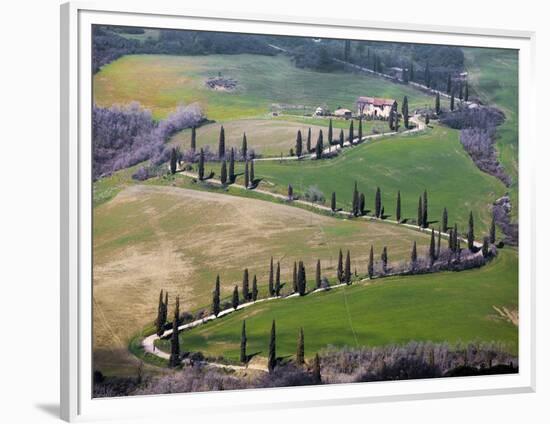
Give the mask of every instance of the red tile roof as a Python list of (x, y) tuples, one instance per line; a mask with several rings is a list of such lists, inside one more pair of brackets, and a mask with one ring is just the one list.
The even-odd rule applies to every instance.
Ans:
[(382, 98), (366, 97), (362, 96), (357, 99), (357, 103), (362, 103), (371, 104), (375, 106), (391, 106), (395, 103), (395, 99), (386, 99)]

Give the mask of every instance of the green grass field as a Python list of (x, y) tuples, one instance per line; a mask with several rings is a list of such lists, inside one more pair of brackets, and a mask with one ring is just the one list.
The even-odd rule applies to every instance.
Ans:
[[(466, 232), (469, 212), (473, 211), (479, 240), (488, 230), (491, 217), (491, 202), (506, 192), (506, 187), (498, 180), (480, 171), (464, 151), (458, 139), (458, 131), (436, 126), (422, 135), (404, 135), (396, 137), (389, 137), (345, 150), (339, 157), (330, 160), (293, 162), (259, 161), (255, 163), (255, 177), (263, 179), (259, 188), (286, 193), (288, 184), (292, 184), (295, 192), (302, 193), (310, 186), (318, 186), (329, 202), (332, 191), (337, 192), (337, 205), (350, 209), (354, 181), (358, 182), (359, 191), (365, 192), (367, 208), (373, 209), (376, 187), (380, 186), (386, 214), (394, 219), (397, 191), (401, 190), (402, 204), (402, 217), (416, 220), (419, 194), (428, 189), (430, 221), (440, 221), (444, 206), (448, 209), (450, 223), (458, 222), (459, 230)], [(218, 172), (218, 164), (206, 167)], [(242, 165), (236, 168), (242, 172)], [(242, 175), (236, 181), (242, 182)]]
[(483, 102), (498, 106), (506, 115), (506, 122), (497, 128), (497, 147), (500, 160), (513, 181), (511, 196), (514, 205), (512, 216), (517, 219), (518, 205), (518, 106), (518, 52), (514, 50), (490, 49), (478, 49), (470, 48), (464, 49), (465, 59), (473, 94), (479, 97)]
[[(392, 83), (378, 77), (345, 73), (325, 73), (296, 68), (286, 56), (238, 55), (178, 56), (158, 55), (129, 55), (121, 58), (103, 67), (93, 78), (94, 102), (101, 106), (110, 106), (114, 104), (125, 104), (135, 101), (152, 110), (155, 118), (163, 118), (176, 108), (179, 103), (200, 102), (209, 119), (225, 121), (242, 118), (263, 117), (272, 111), (272, 104), (315, 107), (325, 104), (332, 110), (340, 106), (354, 110), (356, 98), (361, 95), (395, 98), (400, 104), (404, 95), (408, 95), (410, 108), (432, 104), (432, 98), (409, 87)], [(214, 91), (206, 88), (204, 82), (208, 77), (217, 76), (219, 71), (224, 76), (238, 80), (239, 88), (233, 92)]]
[[(359, 284), (323, 293), (294, 298), (261, 303), (181, 334), (182, 348), (187, 351), (199, 351), (212, 356), (221, 355), (229, 359), (238, 360), (242, 320), (246, 321), (249, 354), (256, 353), (266, 357), (272, 320), (276, 320), (277, 332), (277, 355), (283, 357), (295, 355), (299, 327), (304, 327), (306, 356), (310, 357), (320, 350), (330, 345), (341, 347), (380, 346), (388, 344), (403, 344), (412, 340), (453, 343), (475, 341), (494, 341), (504, 343), (511, 353), (517, 354), (518, 332), (515, 325), (499, 317), (493, 306), (517, 310), (517, 262), (514, 251), (500, 250), (498, 258), (482, 269), (468, 271), (381, 279), (367, 285)], [(160, 348), (167, 349), (168, 341), (161, 341)]]

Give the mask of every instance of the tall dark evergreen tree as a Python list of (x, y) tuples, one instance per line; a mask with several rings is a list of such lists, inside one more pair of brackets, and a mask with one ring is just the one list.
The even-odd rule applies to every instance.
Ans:
[(416, 269), (417, 263), (417, 248), (416, 241), (413, 242), (413, 247), (411, 253), (411, 267), (414, 269)]
[(220, 180), (223, 185), (225, 185), (227, 182), (227, 167), (226, 162), (224, 159), (222, 162), (220, 174)]
[(292, 284), (293, 282), (293, 291), (294, 293), (298, 292), (298, 283), (297, 268), (297, 264), (295, 260), (293, 267)]
[(247, 268), (246, 267), (243, 273), (242, 288), (242, 292), (243, 302), (247, 302), (250, 298), (249, 285), (249, 273)]
[(460, 82), (459, 87), (459, 96), (458, 96), (461, 101), (463, 100), (463, 86), (462, 82)]
[(316, 354), (314, 358), (312, 374), (315, 384), (322, 384), (321, 370), (320, 363), (320, 359), (318, 354)]
[(487, 258), (489, 254), (489, 237), (485, 236), (483, 240), (482, 251), (482, 253), (484, 258)]
[(304, 345), (304, 338), (303, 327), (301, 327), (299, 332), (297, 346), (296, 357), (296, 361), (297, 365), (302, 366), (304, 363), (304, 356), (305, 352)]
[(492, 219), (490, 227), (489, 240), (491, 244), (494, 244), (496, 240), (496, 227), (494, 213), (492, 215)]
[(244, 182), (245, 189), (250, 187), (250, 175), (249, 166), (249, 162), (247, 159), (245, 162)]
[(341, 148), (345, 147), (344, 146), (344, 132), (342, 128), (340, 131), (339, 140), (340, 149)]
[(276, 356), (276, 327), (275, 320), (273, 320), (272, 323), (270, 338), (269, 344), (268, 357), (268, 369), (270, 373), (273, 372), (276, 366), (277, 357)]
[(318, 138), (315, 151), (316, 151), (316, 157), (317, 159), (321, 159), (322, 158), (323, 150), (323, 133), (321, 128), (319, 131), (319, 133)]
[(423, 196), (422, 207), (422, 227), (427, 229), (428, 225), (428, 199), (427, 190), (424, 190)]
[(306, 143), (307, 152), (310, 153), (311, 153), (312, 149), (311, 144), (311, 128), (308, 128), (308, 131)]
[(353, 146), (354, 134), (354, 127), (353, 120), (351, 120), (349, 130), (348, 137), (348, 141), (351, 147), (352, 144)]
[(332, 192), (331, 199), (331, 208), (332, 212), (335, 212), (336, 210), (336, 193), (334, 192)]
[(382, 217), (381, 216), (381, 207), (382, 209), (381, 200), (381, 192), (379, 187), (377, 187), (375, 197), (375, 216), (378, 218)]
[(257, 301), (258, 295), (257, 278), (256, 273), (253, 277), (252, 289), (252, 293), (251, 295), (252, 299), (255, 303), (256, 299)]
[(275, 294), (276, 296), (280, 296), (281, 285), (280, 276), (280, 262), (277, 262), (276, 274), (275, 281)]
[(373, 246), (371, 245), (369, 256), (368, 267), (368, 274), (369, 278), (372, 278), (374, 274), (374, 255)]
[(246, 133), (243, 133), (242, 145), (241, 149), (241, 153), (243, 160), (247, 160), (248, 156), (248, 150)]
[(255, 183), (255, 179), (254, 164), (254, 159), (252, 159), (248, 162), (250, 162), (250, 176), (249, 174), (250, 180), (250, 186), (253, 187), (254, 187)]
[(474, 244), (475, 240), (474, 227), (474, 220), (472, 211), (470, 211), (469, 220), (469, 224), (467, 237), (468, 245), (468, 249), (473, 252), (475, 248)]
[(351, 268), (350, 251), (348, 250), (347, 252), (344, 270), (344, 282), (348, 284), (352, 283), (351, 282)]
[(452, 88), (452, 84), (451, 75), (449, 72), (447, 79), (447, 83), (446, 90), (447, 94), (451, 94)]
[(198, 176), (199, 180), (203, 180), (204, 178), (204, 159), (205, 161), (204, 155), (204, 151), (201, 147), (200, 151), (198, 167)]
[(234, 150), (232, 147), (230, 153), (229, 171), (229, 175), (228, 175), (230, 184), (231, 183), (234, 183), (236, 177), (235, 174), (235, 161)]
[(248, 358), (247, 357), (247, 346), (246, 325), (246, 321), (244, 320), (243, 319), (241, 332), (240, 353), (240, 362), (242, 363), (246, 363)]
[(225, 131), (223, 125), (222, 125), (220, 129), (219, 140), (218, 152), (218, 156), (219, 160), (225, 158)]
[(397, 223), (401, 223), (401, 197), (400, 192), (399, 190), (397, 194), (396, 211), (396, 219)]
[(414, 64), (412, 60), (411, 61), (409, 65), (408, 72), (409, 70), (409, 78), (407, 78), (411, 81), (414, 81)]
[(446, 233), (447, 233), (449, 229), (448, 224), (448, 214), (446, 206), (443, 211), (442, 218), (442, 231)]
[(354, 216), (358, 216), (359, 214), (359, 195), (357, 187), (357, 181), (355, 181), (354, 186), (354, 188), (352, 198), (352, 212)]
[(287, 192), (288, 196), (288, 200), (291, 201), (294, 199), (293, 194), (293, 189), (292, 185), (289, 184), (288, 187)]
[(306, 272), (305, 267), (302, 261), (299, 261), (298, 270), (297, 280), (298, 292), (301, 296), (305, 295), (305, 294), (307, 290), (307, 283)]
[(436, 259), (438, 259), (440, 255), (441, 249), (441, 227), (439, 227), (438, 234), (437, 246), (436, 253)]
[(296, 140), (296, 147), (295, 145), (296, 155), (297, 157), (301, 157), (302, 155), (302, 137), (301, 130), (298, 130)]
[(343, 260), (343, 256), (342, 251), (340, 248), (339, 252), (337, 268), (337, 278), (340, 283), (343, 283), (344, 281), (344, 275)]
[(176, 148), (172, 148), (171, 150), (170, 157), (170, 170), (171, 174), (175, 174), (177, 170), (177, 152)]
[(434, 229), (432, 228), (429, 248), (429, 252), (430, 266), (432, 266), (435, 261), (436, 257), (435, 235)]
[(359, 117), (358, 134), (358, 143), (361, 143), (363, 138), (362, 118), (362, 116)]
[(422, 198), (423, 197), (419, 196), (418, 206), (417, 217), (417, 224), (421, 229), (423, 222), (423, 211)]
[(454, 111), (455, 105), (455, 98), (454, 89), (451, 94), (450, 105), (450, 110), (453, 111)]
[(454, 241), (453, 239), (454, 251), (457, 252), (458, 252), (460, 248), (459, 243), (460, 243), (459, 239), (459, 235), (458, 231), (457, 224), (455, 223), (453, 231), (453, 235)]
[(385, 246), (384, 245), (381, 257), (382, 265), (384, 274), (388, 273), (387, 272), (388, 258), (387, 247)]
[(435, 104), (435, 111), (438, 116), (441, 112), (440, 97), (440, 96), (439, 92), (436, 93)]
[(220, 301), (220, 278), (218, 274), (216, 278), (215, 287), (213, 293), (212, 309), (212, 313), (217, 317), (221, 310)]
[(428, 113), (426, 113), (425, 116), (425, 124), (427, 127), (430, 122), (430, 118)]
[(171, 351), (170, 355), (169, 362), (170, 367), (175, 367), (179, 365), (180, 359), (180, 354), (179, 331), (179, 296), (176, 298), (174, 314), (172, 334), (171, 337)]
[(190, 147), (193, 153), (196, 151), (196, 128), (194, 125), (191, 130), (191, 140)]
[(239, 305), (239, 298), (238, 287), (239, 286), (235, 285), (232, 297), (232, 305), (234, 309), (238, 309), (237, 308)]
[(164, 330), (166, 322), (166, 314), (165, 310), (167, 305), (165, 305), (163, 295), (163, 290), (161, 289), (160, 293), (157, 313), (157, 317), (155, 321), (156, 329), (156, 333), (160, 338), (164, 332)]
[(363, 216), (364, 214), (365, 216), (365, 196), (362, 192), (359, 196), (359, 208), (358, 206), (359, 215)]
[(268, 295), (269, 297), (273, 296), (275, 292), (274, 287), (274, 272), (273, 257), (271, 257), (270, 262), (269, 280), (268, 283)]
[(469, 86), (467, 81), (466, 80), (465, 85), (464, 99), (467, 103), (469, 99)]
[(330, 146), (333, 142), (333, 126), (332, 119), (329, 120), (328, 135), (328, 142)]
[(403, 123), (403, 124), (406, 130), (407, 129), (409, 128), (409, 117), (408, 100), (407, 96), (404, 96), (402, 107)]
[(315, 283), (316, 289), (319, 289), (321, 286), (321, 264), (319, 259), (318, 259), (316, 267)]

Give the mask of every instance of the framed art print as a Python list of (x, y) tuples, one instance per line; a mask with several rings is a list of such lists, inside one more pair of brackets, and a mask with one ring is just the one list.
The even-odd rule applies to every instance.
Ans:
[(525, 32), (251, 15), (214, 14), (136, 3), (131, 6), (72, 2), (62, 6), (62, 416), (68, 420), (122, 417), (185, 409), (205, 410), (214, 402), (220, 409), (243, 405), (279, 407), (287, 406), (529, 391), (534, 389), (533, 174), (533, 34)]

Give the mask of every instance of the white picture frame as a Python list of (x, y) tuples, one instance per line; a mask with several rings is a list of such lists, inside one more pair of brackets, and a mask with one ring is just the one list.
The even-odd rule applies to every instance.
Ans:
[[(534, 204), (535, 113), (534, 90), (534, 33), (530, 32), (384, 22), (319, 20), (302, 17), (247, 15), (224, 12), (204, 12), (146, 2), (119, 3), (111, 2), (72, 2), (61, 5), (61, 332), (61, 416), (68, 421), (141, 417), (152, 415), (161, 410), (169, 413), (190, 409), (207, 412), (215, 400), (218, 410), (246, 406), (256, 408), (278, 408), (296, 405), (305, 406), (420, 399), (430, 398), (530, 392), (535, 390), (535, 287), (534, 263), (535, 229)], [(519, 326), (519, 374), (508, 375), (371, 383), (251, 390), (243, 397), (241, 391), (200, 393), (104, 399), (92, 399), (91, 284), (91, 113), (91, 26), (95, 23), (138, 26), (311, 36), (507, 48), (519, 49), (519, 170), (520, 216), (519, 267), (519, 307), (521, 319)], [(296, 401), (288, 401), (289, 397), (273, 393), (289, 392)], [(172, 396), (178, 396), (178, 402), (173, 402)]]

